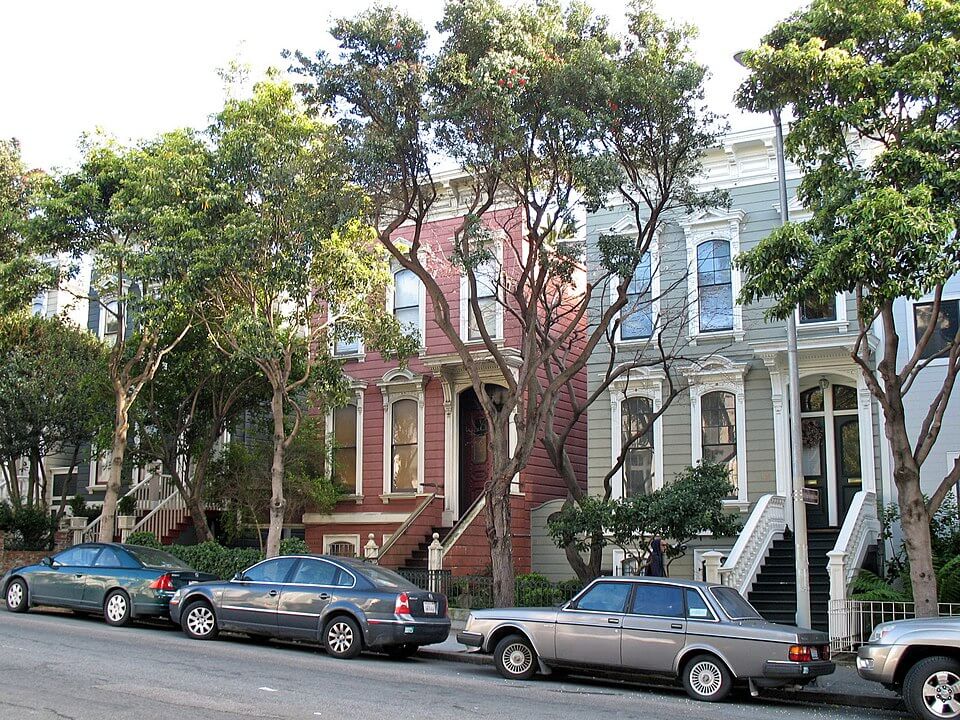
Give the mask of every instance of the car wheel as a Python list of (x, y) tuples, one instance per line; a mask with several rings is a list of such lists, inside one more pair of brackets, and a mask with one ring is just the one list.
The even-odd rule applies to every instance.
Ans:
[(324, 631), (324, 647), (329, 654), (340, 659), (351, 659), (357, 657), (362, 649), (362, 640), (359, 626), (353, 619), (346, 616), (338, 616), (329, 621), (326, 625)]
[(960, 662), (944, 656), (934, 656), (918, 661), (908, 672), (903, 683), (903, 698), (906, 705), (916, 716), (925, 720), (945, 720), (960, 718)]
[(698, 701), (717, 702), (725, 698), (730, 692), (732, 685), (732, 678), (724, 663), (714, 656), (707, 654), (702, 654), (694, 657), (685, 665), (682, 675), (682, 681), (685, 690), (690, 697)]
[(197, 601), (187, 607), (181, 618), (181, 626), (186, 635), (194, 639), (201, 640), (213, 640), (218, 636), (219, 630), (215, 614), (211, 606), (203, 601)]
[(384, 648), (386, 654), (393, 659), (403, 659), (410, 658), (418, 652), (419, 646), (415, 644), (403, 644), (401, 645), (396, 645), (388, 646)]
[(131, 620), (131, 605), (129, 597), (126, 592), (119, 590), (114, 590), (107, 595), (104, 604), (104, 618), (107, 623), (113, 626), (124, 626), (129, 624)]
[(29, 608), (28, 595), (28, 590), (25, 581), (20, 578), (16, 578), (8, 584), (6, 594), (6, 607), (8, 611), (20, 613), (26, 612)]
[(528, 639), (520, 635), (509, 635), (498, 642), (494, 651), (494, 658), (497, 669), (504, 678), (514, 680), (528, 680), (536, 674), (538, 668), (536, 652)]

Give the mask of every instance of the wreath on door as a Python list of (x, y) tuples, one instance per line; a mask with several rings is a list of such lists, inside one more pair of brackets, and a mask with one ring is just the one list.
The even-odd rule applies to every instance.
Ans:
[(825, 435), (824, 430), (820, 422), (813, 419), (802, 420), (801, 426), (802, 434), (802, 447), (809, 448), (819, 447), (824, 439)]

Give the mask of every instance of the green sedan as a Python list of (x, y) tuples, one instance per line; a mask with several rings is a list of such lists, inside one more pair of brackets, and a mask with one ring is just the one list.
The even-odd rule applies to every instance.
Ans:
[(179, 588), (198, 582), (218, 579), (214, 576), (196, 571), (171, 554), (153, 548), (115, 543), (84, 543), (42, 560), (38, 564), (15, 568), (7, 572), (0, 582), (7, 610), (13, 612), (25, 612), (32, 606), (45, 605), (102, 613), (107, 623), (116, 626), (128, 625), (135, 617), (168, 616), (170, 599)]

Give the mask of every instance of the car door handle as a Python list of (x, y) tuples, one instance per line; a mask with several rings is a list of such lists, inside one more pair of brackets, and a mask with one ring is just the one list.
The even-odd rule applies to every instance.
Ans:
[(672, 629), (683, 629), (683, 625), (680, 623), (672, 623), (671, 626)]
[(329, 593), (324, 592), (319, 594), (319, 596), (318, 596), (320, 600), (327, 600), (331, 597)]
[(82, 578), (83, 576), (83, 574), (81, 573), (77, 573), (73, 576), (75, 576), (75, 578)]
[(277, 596), (278, 592), (276, 590), (272, 590), (270, 591), (269, 592), (269, 596), (273, 597)]
[(608, 618), (607, 621), (610, 624), (615, 624), (615, 625), (620, 623), (620, 619), (618, 618)]

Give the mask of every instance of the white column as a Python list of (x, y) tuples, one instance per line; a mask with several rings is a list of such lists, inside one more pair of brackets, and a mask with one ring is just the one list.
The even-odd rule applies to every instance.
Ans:
[(376, 562), (377, 558), (378, 558), (379, 548), (375, 540), (375, 535), (372, 533), (368, 533), (368, 540), (364, 547), (364, 558)]
[(709, 583), (720, 584), (720, 570), (722, 558), (722, 554), (718, 551), (714, 550), (710, 550), (701, 555), (704, 562), (705, 581)]
[(850, 619), (846, 601), (847, 601), (846, 566), (847, 552), (832, 550), (827, 553), (828, 559), (828, 571), (830, 583), (829, 610), (828, 614), (829, 622), (829, 632), (831, 640), (849, 637)]
[(88, 523), (88, 519), (86, 517), (78, 516), (74, 516), (69, 519), (69, 527), (72, 532), (72, 544), (76, 545), (83, 542), (83, 533)]
[(433, 533), (432, 537), (432, 541), (428, 549), (428, 586), (431, 592), (439, 592), (441, 585), (440, 572), (442, 569), (443, 551), (443, 547), (440, 542), (438, 533)]

